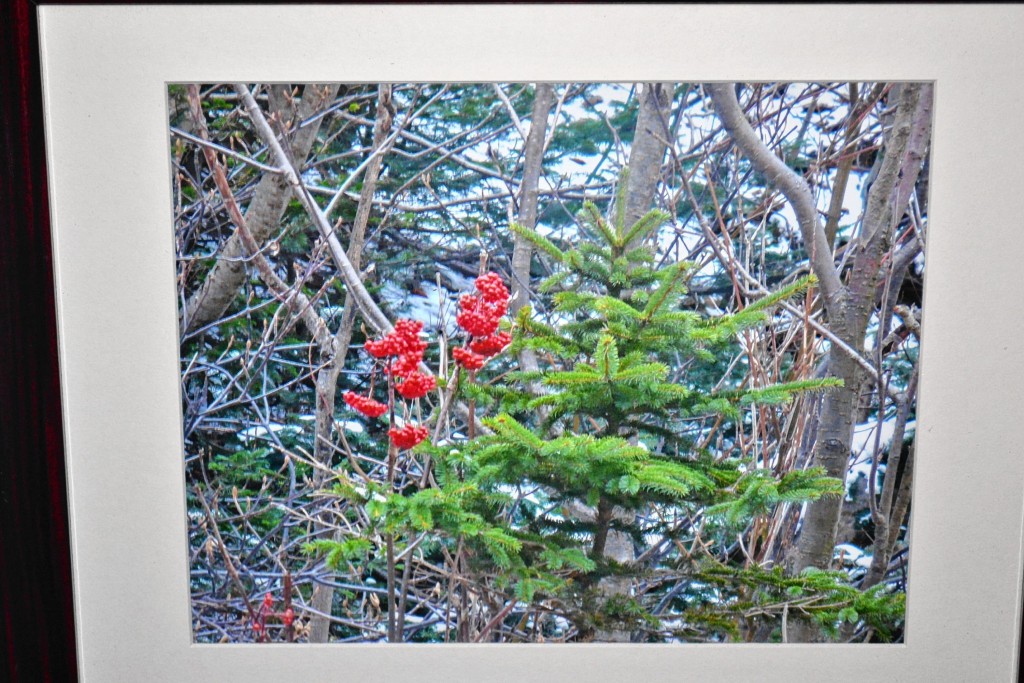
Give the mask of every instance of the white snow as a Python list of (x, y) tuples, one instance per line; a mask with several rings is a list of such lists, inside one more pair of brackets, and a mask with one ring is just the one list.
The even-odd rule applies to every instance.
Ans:
[(873, 559), (873, 555), (865, 552), (860, 548), (851, 544), (841, 544), (836, 546), (834, 553), (834, 558), (838, 559), (842, 556), (844, 565), (852, 565), (861, 568), (869, 568)]
[(254, 439), (269, 440), (270, 433), (277, 433), (283, 431), (296, 432), (297, 428), (293, 426), (285, 425), (279, 423), (271, 422), (265, 426), (261, 425), (247, 428), (240, 431), (238, 435), (240, 440), (244, 442), (250, 441)]
[(362, 423), (356, 421), (349, 420), (337, 423), (340, 426), (342, 430), (353, 433), (358, 434), (364, 433), (365, 429)]
[(441, 276), (455, 287), (455, 291), (450, 291), (431, 280), (421, 280), (418, 284), (418, 293), (413, 293), (392, 283), (386, 283), (382, 289), (382, 297), (399, 316), (423, 322), (425, 333), (430, 334), (436, 332), (443, 326), (446, 336), (453, 336), (457, 331), (455, 319), (458, 297), (464, 293), (472, 293), (475, 289), (474, 278), (468, 277), (440, 265), (437, 269)]
[[(876, 419), (854, 426), (853, 439), (851, 443), (851, 450), (856, 454), (873, 449), (875, 444), (876, 432), (879, 425)], [(896, 424), (895, 416), (882, 421), (880, 435), (880, 447), (884, 449), (888, 447), (893, 438)], [(911, 420), (906, 423), (905, 431), (908, 435), (914, 432), (916, 425), (916, 420)]]
[[(879, 426), (877, 420), (872, 420), (855, 426), (851, 448), (853, 456), (846, 478), (847, 487), (853, 485), (859, 476), (870, 477), (872, 455), (874, 451), (876, 432)], [(894, 416), (881, 422), (881, 426), (879, 448), (884, 451), (890, 447), (894, 434), (896, 421)], [(876, 491), (881, 484), (881, 476), (885, 469), (885, 464), (880, 464), (877, 469)], [(905, 428), (905, 435), (912, 434), (916, 427), (916, 420), (909, 420)]]
[(352, 490), (354, 491), (365, 499), (369, 497), (378, 502), (386, 502), (386, 497), (378, 492), (374, 492), (371, 497), (368, 494), (368, 490), (363, 486), (359, 484), (352, 484)]

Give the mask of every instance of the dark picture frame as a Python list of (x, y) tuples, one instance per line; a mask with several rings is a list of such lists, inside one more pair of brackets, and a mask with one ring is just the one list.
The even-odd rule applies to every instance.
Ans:
[(54, 287), (48, 201), (36, 2), (15, 0), (0, 6), (0, 21), (6, 37), (0, 44), (0, 126), (4, 130), (0, 194), (0, 210), (4, 247), (0, 252), (0, 332), (0, 517), (0, 599), (4, 613), (0, 626), (0, 642), (4, 643), (0, 678), (12, 681), (73, 681), (77, 676), (71, 567), (58, 364)]

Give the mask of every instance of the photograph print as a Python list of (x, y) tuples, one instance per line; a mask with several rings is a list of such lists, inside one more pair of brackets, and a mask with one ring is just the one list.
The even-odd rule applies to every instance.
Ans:
[(174, 83), (166, 88), (180, 345), (183, 493), (186, 503), (192, 632), (195, 643), (903, 643), (905, 635), (932, 117), (932, 84), (917, 82), (680, 82), (382, 83)]

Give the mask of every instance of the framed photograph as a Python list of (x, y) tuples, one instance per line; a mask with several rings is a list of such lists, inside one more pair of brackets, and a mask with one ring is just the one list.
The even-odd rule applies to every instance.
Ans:
[(1009, 85), (1021, 73), (1020, 8), (952, 6), (344, 6), (39, 8), (79, 668), (82, 681), (407, 677), (434, 670), (453, 680), (615, 680), (638, 673), (651, 680), (1013, 680), (1019, 643), (1024, 472), (1013, 435), (1022, 368), (1013, 276), (1022, 236), (1011, 202), (1024, 140), (1012, 123), (1024, 97)]

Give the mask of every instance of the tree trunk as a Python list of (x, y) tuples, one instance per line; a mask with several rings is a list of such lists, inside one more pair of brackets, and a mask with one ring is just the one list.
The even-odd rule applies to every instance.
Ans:
[[(879, 173), (870, 190), (861, 234), (857, 239), (858, 253), (851, 270), (848, 287), (842, 284), (806, 182), (779, 160), (759, 139), (740, 109), (733, 84), (706, 85), (723, 124), (738, 147), (748, 156), (755, 167), (778, 185), (795, 208), (814, 271), (824, 292), (830, 330), (850, 348), (861, 349), (882, 271), (881, 264), (920, 170), (929, 137), (931, 110), (931, 85), (905, 84), (893, 93), (894, 112), (892, 126), (886, 135), (884, 157)], [(811, 464), (825, 468), (827, 476), (844, 478), (849, 462), (855, 411), (863, 372), (862, 367), (846, 354), (830, 353), (827, 374), (843, 379), (844, 385), (829, 392), (823, 403)], [(843, 499), (828, 496), (808, 505), (795, 548), (785, 563), (790, 574), (797, 574), (807, 567), (826, 568), (831, 565)], [(821, 639), (820, 630), (809, 621), (789, 619), (788, 642), (811, 642)]]
[(629, 176), (627, 183), (624, 222), (627, 228), (653, 208), (655, 194), (662, 175), (662, 166), (670, 136), (669, 127), (669, 111), (673, 88), (673, 83), (645, 83), (639, 95), (640, 103), (635, 131), (628, 162)]
[[(520, 185), (518, 223), (532, 230), (537, 226), (539, 182), (543, 163), (544, 141), (546, 136), (547, 122), (553, 99), (553, 86), (549, 83), (537, 83), (532, 111), (530, 128), (525, 144), (523, 177)], [(532, 243), (521, 235), (515, 233), (513, 254), (511, 262), (512, 280), (510, 307), (510, 316), (514, 319), (521, 308), (530, 303), (530, 270), (532, 258)], [(525, 348), (520, 351), (518, 359), (523, 371), (532, 372), (538, 370), (537, 356), (533, 349)], [(534, 387), (535, 394), (540, 392), (539, 384)], [(540, 414), (546, 419), (546, 410)]]
[[(525, 144), (523, 177), (520, 186), (518, 220), (519, 224), (530, 229), (535, 229), (538, 212), (539, 181), (542, 169), (544, 143), (547, 127), (547, 121), (553, 98), (553, 86), (549, 83), (536, 83), (530, 128)], [(512, 282), (510, 308), (513, 319), (521, 308), (529, 303), (530, 297), (529, 285), (532, 254), (532, 243), (523, 236), (516, 234), (514, 238), (514, 246), (511, 265), (512, 269)], [(532, 367), (527, 369), (536, 369), (535, 359)]]
[[(850, 275), (849, 298), (842, 312), (844, 324), (831, 323), (842, 340), (856, 348), (862, 348), (882, 269), (882, 258), (889, 250), (894, 229), (906, 208), (912, 186), (919, 174), (930, 131), (931, 99), (930, 85), (908, 84), (902, 87), (895, 98), (897, 109), (885, 143), (885, 155), (879, 175), (869, 192), (862, 233), (858, 241), (861, 247)], [(828, 476), (843, 478), (848, 468), (858, 389), (862, 376), (861, 369), (840, 354), (832, 353), (829, 360), (830, 375), (842, 378), (845, 384), (829, 396), (823, 409), (819, 440), (814, 449), (813, 464), (824, 467)], [(790, 571), (796, 573), (807, 567), (827, 568), (832, 560), (842, 499), (824, 498), (810, 504), (794, 553), (788, 564)], [(821, 632), (811, 623), (794, 620), (790, 625), (789, 641), (794, 642), (813, 642), (821, 639)], [(887, 539), (880, 539), (883, 547)]]

